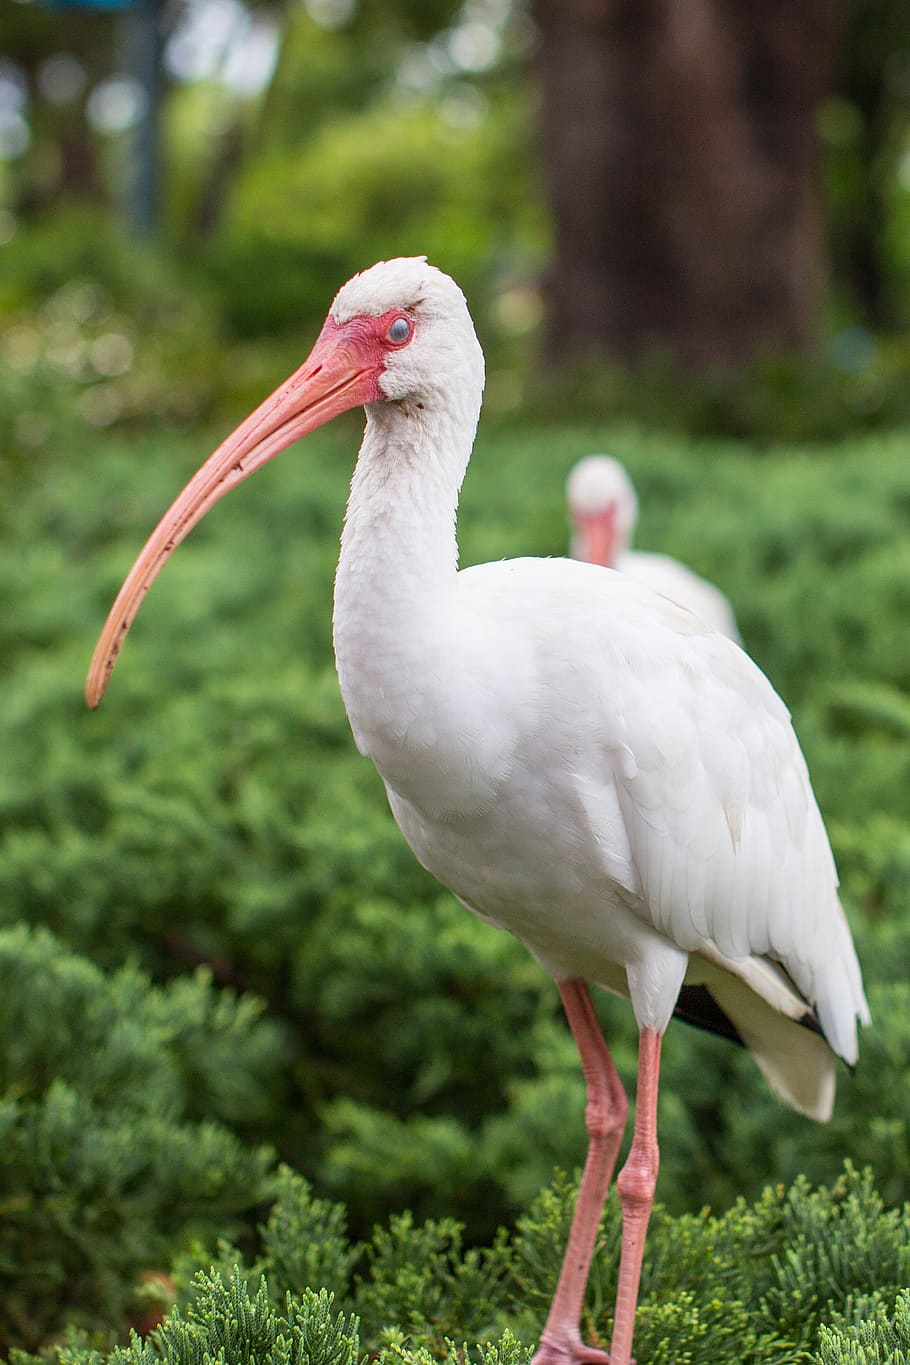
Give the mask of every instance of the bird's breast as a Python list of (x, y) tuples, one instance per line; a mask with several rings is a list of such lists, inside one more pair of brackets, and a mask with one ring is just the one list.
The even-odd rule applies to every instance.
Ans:
[(583, 789), (568, 770), (562, 776), (520, 756), (487, 811), (459, 819), (437, 819), (386, 784), (392, 813), (419, 861), (481, 918), (516, 935), (555, 979), (580, 976), (624, 993), (626, 967), (640, 962), (644, 953), (660, 953), (666, 946), (635, 912), (637, 877), (630, 860), (615, 794), (609, 786), (602, 786), (593, 811)]
[(429, 817), (446, 820), (468, 818), (487, 811), (510, 774), (525, 724), (520, 696), (527, 677), (512, 691), (510, 707), (507, 684), (492, 659), (478, 658), (476, 650), (466, 656), (435, 639), (429, 630), (418, 648), (398, 637), (386, 637), (382, 643), (349, 655), (339, 650), (338, 669), (341, 692), (359, 749), (372, 759), (388, 787)]

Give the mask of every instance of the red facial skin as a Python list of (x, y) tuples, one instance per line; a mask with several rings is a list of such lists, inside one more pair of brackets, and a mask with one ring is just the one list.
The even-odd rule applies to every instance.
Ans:
[[(309, 356), (212, 454), (171, 505), (141, 550), (115, 601), (95, 649), (86, 683), (86, 703), (94, 709), (102, 698), (122, 644), (148, 590), (174, 549), (221, 497), (297, 439), (349, 409), (386, 399), (380, 383), (388, 354), (409, 345), (416, 329), (413, 317), (397, 308), (377, 317), (360, 315), (340, 325), (329, 315)], [(387, 333), (400, 317), (409, 323), (408, 336), (392, 342)]]
[(573, 512), (573, 519), (581, 552), (579, 557), (585, 561), (607, 567), (614, 567), (616, 551), (616, 506), (595, 512)]

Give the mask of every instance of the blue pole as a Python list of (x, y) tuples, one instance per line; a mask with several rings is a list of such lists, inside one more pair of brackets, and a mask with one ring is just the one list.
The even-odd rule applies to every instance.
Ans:
[(162, 57), (163, 49), (162, 0), (141, 0), (123, 19), (126, 67), (143, 92), (144, 100), (141, 116), (134, 131), (127, 198), (128, 218), (134, 233), (142, 239), (154, 239), (158, 230), (160, 189), (160, 121), (163, 87)]

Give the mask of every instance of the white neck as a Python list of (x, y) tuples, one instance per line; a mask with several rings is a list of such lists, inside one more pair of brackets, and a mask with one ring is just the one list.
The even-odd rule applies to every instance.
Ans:
[(428, 402), (422, 407), (412, 400), (374, 404), (368, 409), (366, 431), (351, 486), (335, 586), (334, 641), (341, 693), (359, 746), (377, 760), (390, 735), (405, 735), (421, 694), (421, 676), (445, 642), (445, 624), (457, 576), (456, 512), (459, 491), (470, 453), (479, 412), (479, 391), (473, 402)]

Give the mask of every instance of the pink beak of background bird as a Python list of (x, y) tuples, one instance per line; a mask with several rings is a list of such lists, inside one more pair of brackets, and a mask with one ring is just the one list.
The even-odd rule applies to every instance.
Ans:
[(606, 508), (595, 511), (585, 511), (575, 510), (572, 515), (578, 543), (578, 557), (588, 562), (606, 567), (615, 567), (617, 507), (613, 504)]

